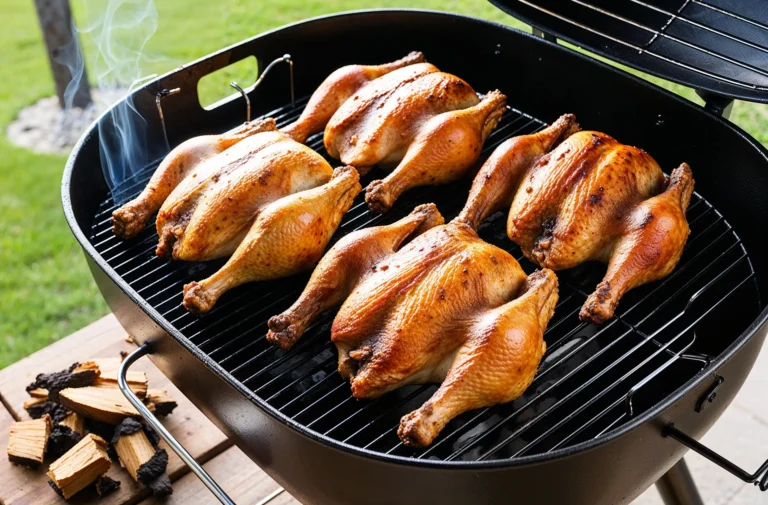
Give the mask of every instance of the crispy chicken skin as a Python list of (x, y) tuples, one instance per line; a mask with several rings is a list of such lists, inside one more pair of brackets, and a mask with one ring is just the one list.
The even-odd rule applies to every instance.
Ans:
[(139, 196), (125, 204), (113, 212), (112, 217), (113, 232), (120, 239), (130, 239), (141, 231), (152, 216), (181, 181), (202, 163), (254, 134), (275, 129), (274, 120), (269, 120), (249, 122), (221, 135), (208, 135), (195, 137), (184, 142), (170, 152), (156, 170), (148, 184)]
[(526, 257), (538, 265), (555, 270), (571, 268), (587, 261), (597, 260), (608, 264), (608, 270), (602, 282), (584, 304), (579, 317), (594, 323), (601, 323), (612, 317), (620, 299), (628, 290), (668, 275), (680, 259), (689, 231), (685, 215), (694, 184), (690, 167), (684, 163), (666, 180), (658, 164), (643, 150), (620, 143), (606, 134), (590, 131), (572, 132), (578, 128), (572, 115), (566, 115), (540, 133), (510, 139), (497, 148), (476, 177), (462, 218), (471, 223), (479, 222), (490, 213), (510, 205), (507, 235), (519, 245)]
[(323, 185), (281, 198), (263, 208), (232, 256), (222, 268), (207, 279), (184, 285), (184, 307), (193, 312), (200, 313), (209, 311), (223, 293), (243, 283), (281, 278), (312, 268), (317, 263), (336, 229), (361, 188), (357, 171), (351, 167), (341, 167), (336, 169), (330, 181)]
[(425, 406), (402, 418), (399, 434), (404, 443), (416, 446), (428, 446), (451, 419), (465, 411), (512, 400), (520, 395), (531, 382), (545, 348), (542, 336), (557, 301), (557, 278), (547, 269), (527, 277), (511, 254), (481, 240), (472, 226), (458, 219), (446, 224), (432, 204), (417, 207), (410, 215), (391, 225), (353, 232), (328, 252), (316, 269), (307, 287), (294, 305), (269, 321), (268, 339), (286, 349), (293, 345), (314, 318), (325, 309), (341, 304), (332, 326), (331, 337), (338, 350), (339, 373), (350, 380), (354, 398), (373, 398), (405, 385), (445, 381)]
[(405, 57), (390, 63), (378, 65), (349, 65), (338, 69), (328, 76), (313, 94), (299, 118), (294, 122), (282, 129), (283, 132), (298, 142), (304, 143), (310, 135), (322, 131), (332, 116), (341, 105), (360, 88), (369, 82), (393, 71), (404, 67), (425, 61), (424, 55), (419, 52), (412, 52)]
[(204, 261), (231, 255), (242, 241), (251, 225), (265, 206), (286, 196), (319, 186), (329, 181), (334, 171), (318, 153), (273, 129), (252, 136), (200, 165), (175, 188), (162, 205), (156, 221), (157, 231), (160, 240), (157, 249), (157, 256), (190, 261)]

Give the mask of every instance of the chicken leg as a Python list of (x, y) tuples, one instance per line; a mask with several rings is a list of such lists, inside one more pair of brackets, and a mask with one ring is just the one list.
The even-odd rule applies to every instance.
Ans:
[(623, 232), (611, 252), (606, 274), (596, 289), (587, 299), (580, 312), (580, 319), (601, 323), (612, 317), (620, 299), (626, 292), (640, 285), (660, 279), (670, 274), (679, 261), (690, 231), (685, 214), (693, 189), (694, 183), (690, 167), (683, 163), (671, 173), (664, 193), (644, 201), (634, 208), (626, 218)]
[(212, 276), (200, 282), (193, 282), (184, 286), (184, 306), (190, 311), (200, 313), (209, 311), (223, 293), (243, 283), (286, 277), (312, 267), (318, 261), (345, 213), (349, 210), (355, 197), (361, 190), (358, 172), (353, 167), (342, 167), (336, 169), (331, 180), (322, 186), (285, 197), (272, 203), (262, 210), (245, 237), (226, 264)]
[(540, 270), (528, 277), (518, 297), (499, 307), (480, 315), (469, 330), (464, 343), (458, 350), (440, 387), (420, 408), (404, 416), (397, 433), (406, 446), (423, 447), (429, 445), (450, 420), (466, 411), (508, 402), (518, 398), (526, 390), (533, 380), (546, 348), (543, 335), (558, 300), (558, 279), (551, 270)]
[(141, 231), (155, 212), (159, 209), (167, 198), (183, 179), (202, 163), (222, 152), (248, 137), (260, 132), (276, 129), (274, 120), (269, 118), (246, 123), (221, 135), (207, 135), (194, 137), (184, 142), (171, 151), (158, 167), (145, 188), (138, 196), (113, 212), (112, 217), (113, 232), (119, 239), (130, 239)]
[(369, 82), (388, 73), (406, 66), (426, 61), (424, 55), (419, 52), (412, 52), (403, 58), (393, 62), (380, 65), (349, 65), (338, 69), (329, 75), (312, 95), (304, 110), (297, 121), (283, 128), (283, 132), (298, 142), (304, 143), (309, 136), (323, 130), (330, 119), (339, 107), (360, 88)]
[(505, 109), (506, 97), (500, 91), (492, 91), (477, 105), (464, 109), (442, 113), (429, 119), (419, 130), (399, 165), (385, 179), (373, 181), (366, 189), (366, 201), (372, 211), (382, 213), (387, 212), (403, 192), (418, 186), (444, 184), (465, 176), (481, 154), (483, 143), (497, 125)]
[(349, 295), (364, 274), (368, 272), (377, 261), (397, 250), (403, 242), (418, 235), (435, 226), (443, 224), (444, 220), (434, 204), (425, 204), (417, 207), (406, 217), (390, 225), (363, 229), (349, 234), (342, 239), (324, 255), (298, 300), (285, 312), (270, 319), (267, 339), (284, 349), (290, 349), (304, 332), (311, 321), (328, 308), (341, 304)]

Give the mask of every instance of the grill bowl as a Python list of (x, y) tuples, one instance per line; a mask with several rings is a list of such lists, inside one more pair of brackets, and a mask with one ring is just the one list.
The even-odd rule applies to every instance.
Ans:
[[(327, 412), (284, 413), (273, 403), (277, 379), (312, 389), (311, 375), (333, 363), (333, 354), (320, 335), (334, 314), (325, 315), (314, 339), (309, 335), (286, 356), (263, 346), (263, 321), (296, 298), (307, 277), (248, 286), (222, 299), (222, 307), (198, 321), (178, 308), (183, 278), (201, 278), (219, 265), (151, 263), (152, 229), (123, 245), (104, 233), (109, 206), (107, 185), (100, 169), (97, 129), (84, 135), (66, 166), (62, 190), (66, 217), (85, 254), (100, 289), (119, 320), (139, 342), (151, 341), (154, 361), (204, 412), (237, 441), (238, 445), (298, 499), (313, 503), (413, 503), (427, 499), (451, 503), (506, 503), (511, 488), (523, 502), (626, 503), (648, 486), (684, 454), (683, 447), (659, 434), (669, 421), (695, 437), (701, 436), (724, 410), (747, 376), (765, 336), (765, 317), (757, 294), (765, 288), (765, 239), (752, 224), (768, 221), (768, 208), (759, 196), (768, 194), (767, 158), (763, 148), (731, 124), (649, 84), (569, 50), (498, 25), (456, 15), (417, 11), (370, 11), (332, 16), (296, 24), (250, 39), (162, 77), (133, 93), (134, 105), (147, 120), (149, 137), (161, 141), (162, 133), (155, 108), (155, 94), (179, 86), (183, 92), (165, 100), (164, 109), (171, 145), (198, 134), (222, 131), (242, 121), (244, 105), (234, 98), (209, 111), (200, 107), (195, 91), (200, 77), (249, 55), (256, 56), (261, 66), (287, 52), (294, 58), (297, 96), (306, 96), (333, 70), (346, 63), (389, 61), (415, 48), (424, 51), (433, 63), (468, 80), (479, 92), (499, 87), (519, 110), (510, 110), (492, 143), (516, 131), (529, 131), (565, 112), (574, 112), (585, 127), (608, 132), (625, 143), (643, 146), (666, 168), (687, 160), (694, 169), (698, 194), (688, 216), (694, 230), (687, 259), (707, 258), (708, 268), (676, 277), (690, 285), (688, 295), (701, 318), (693, 329), (678, 328), (671, 307), (658, 300), (658, 283), (627, 295), (618, 319), (600, 329), (580, 328), (563, 343), (592, 341), (599, 346), (582, 348), (565, 375), (596, 354), (622, 348), (615, 341), (647, 344), (658, 364), (622, 363), (617, 377), (595, 369), (589, 377), (615, 382), (635, 366), (642, 367), (631, 383), (640, 386), (632, 398), (632, 416), (627, 416), (627, 388), (613, 393), (607, 405), (590, 407), (585, 415), (610, 409), (594, 434), (591, 425), (569, 439), (561, 434), (546, 441), (564, 425), (570, 434), (591, 418), (579, 419), (578, 405), (549, 417), (543, 429), (515, 439), (499, 424), (491, 438), (470, 412), (448, 427), (429, 454), (416, 454), (389, 444), (388, 432), (368, 446), (326, 431)], [(465, 201), (468, 183), (460, 183), (442, 188), (413, 191), (376, 225), (396, 219), (420, 201), (433, 201), (450, 218)], [(269, 77), (251, 97), (255, 114), (273, 113), (286, 121), (298, 111), (283, 108), (289, 99), (286, 73)], [(563, 274), (566, 288), (551, 328), (568, 309), (599, 276), (600, 269), (588, 267)], [(333, 426), (366, 407), (348, 402), (348, 391), (341, 382), (333, 384)], [(726, 378), (715, 402), (699, 414), (692, 407), (713, 381), (714, 372)], [(429, 394), (430, 388), (410, 389), (383, 397), (380, 410), (413, 394), (412, 403)], [(491, 220), (480, 232), (484, 238), (510, 249), (498, 221)], [(358, 210), (346, 216), (341, 234), (371, 220)], [(513, 413), (519, 402), (482, 413), (484, 421)], [(252, 327), (246, 332), (215, 331), (242, 319)], [(485, 439), (482, 450), (454, 455), (456, 448)], [(654, 374), (684, 350), (703, 360), (679, 360)], [(252, 322), (244, 300), (266, 312)], [(275, 358), (267, 372), (253, 366), (259, 359)], [(555, 476), (558, 486), (530, 486)], [(706, 249), (724, 236), (723, 250)], [(138, 173), (133, 192), (151, 169)], [(547, 335), (551, 358), (557, 348)], [(699, 296), (693, 287), (710, 286)], [(334, 380), (331, 372), (316, 381)], [(159, 286), (166, 277), (175, 282)], [(390, 479), (398, 485), (380, 486)]]

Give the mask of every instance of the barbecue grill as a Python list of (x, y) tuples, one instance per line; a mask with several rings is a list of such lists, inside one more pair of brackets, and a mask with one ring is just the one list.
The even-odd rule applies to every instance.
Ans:
[[(768, 288), (768, 241), (759, 224), (768, 222), (768, 155), (760, 144), (719, 115), (732, 97), (768, 102), (763, 72), (744, 68), (734, 73), (730, 55), (719, 66), (677, 55), (668, 47), (685, 37), (670, 30), (688, 22), (711, 26), (710, 37), (739, 33), (728, 40), (768, 53), (765, 30), (761, 40), (694, 16), (681, 22), (691, 5), (704, 6), (703, 1), (645, 2), (497, 0), (500, 7), (537, 26), (544, 39), (485, 21), (447, 13), (391, 10), (353, 12), (310, 20), (265, 33), (178, 69), (134, 91), (129, 99), (147, 123), (148, 152), (201, 134), (221, 132), (244, 121), (246, 106), (238, 94), (204, 110), (195, 94), (199, 78), (248, 56), (256, 56), (261, 68), (279, 59), (259, 85), (244, 92), (254, 116), (269, 115), (282, 127), (298, 117), (309, 95), (332, 70), (349, 63), (390, 61), (417, 48), (441, 69), (462, 76), (477, 90), (499, 89), (508, 96), (508, 110), (485, 146), (484, 157), (509, 136), (534, 132), (567, 111), (575, 114), (583, 127), (607, 132), (626, 144), (642, 146), (666, 169), (687, 160), (694, 172), (697, 187), (687, 214), (692, 231), (679, 266), (666, 279), (634, 289), (624, 297), (613, 320), (599, 326), (579, 322), (578, 311), (588, 293), (600, 280), (605, 267), (588, 265), (560, 273), (560, 300), (545, 336), (548, 348), (535, 381), (522, 397), (510, 403), (466, 413), (453, 420), (429, 448), (403, 447), (395, 433), (401, 416), (423, 403), (437, 386), (409, 386), (370, 401), (357, 401), (336, 371), (336, 355), (328, 338), (334, 310), (321, 316), (292, 350), (284, 352), (266, 342), (267, 319), (289, 307), (306, 283), (308, 273), (279, 281), (248, 284), (232, 290), (204, 317), (192, 315), (182, 308), (182, 284), (208, 276), (223, 264), (171, 262), (155, 258), (156, 235), (152, 224), (132, 240), (120, 241), (111, 234), (109, 218), (114, 207), (141, 190), (160, 160), (149, 164), (111, 190), (100, 166), (99, 139), (111, 131), (107, 116), (81, 139), (67, 162), (62, 189), (65, 214), (102, 293), (120, 322), (141, 346), (123, 365), (124, 369), (144, 353), (249, 456), (300, 501), (313, 504), (500, 503), (533, 503), (626, 504), (666, 473), (691, 447), (746, 481), (768, 487), (767, 464), (751, 475), (696, 442), (722, 414), (748, 375), (765, 338), (768, 313), (760, 299)], [(446, 186), (409, 191), (385, 216), (369, 213), (361, 197), (346, 215), (334, 240), (358, 228), (391, 223), (409, 212), (417, 203), (434, 202), (448, 220), (457, 214), (467, 197), (469, 180)], [(697, 88), (709, 98), (708, 111), (633, 76), (552, 42), (554, 34), (610, 57)], [(483, 223), (480, 237), (511, 252), (529, 274), (535, 268), (507, 238), (501, 213)], [(686, 469), (679, 466), (665, 478), (670, 503), (694, 503), (696, 492), (685, 486)], [(605, 9), (639, 24), (650, 22), (631, 15), (675, 18), (635, 31), (619, 30)], [(226, 496), (170, 437), (169, 442), (223, 501)], [(314, 135), (307, 144), (325, 156), (321, 135)], [(710, 0), (712, 13), (728, 14)], [(755, 20), (752, 28), (768, 29)]]

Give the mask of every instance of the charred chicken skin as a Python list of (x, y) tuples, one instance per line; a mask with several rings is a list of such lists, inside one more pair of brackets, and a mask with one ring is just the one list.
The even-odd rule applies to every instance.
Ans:
[(269, 127), (197, 166), (170, 194), (161, 207), (156, 222), (157, 232), (160, 239), (157, 249), (157, 256), (189, 261), (204, 261), (231, 255), (242, 241), (255, 219), (266, 206), (286, 196), (319, 186), (329, 181), (333, 173), (332, 168), (319, 154), (276, 130), (273, 119), (263, 120)]
[(353, 167), (340, 167), (335, 170), (330, 181), (321, 186), (293, 194), (274, 201), (263, 208), (232, 256), (222, 268), (210, 277), (199, 282), (193, 282), (184, 286), (184, 306), (190, 311), (200, 313), (209, 311), (223, 293), (243, 283), (281, 278), (312, 268), (317, 263), (346, 211), (350, 208), (355, 197), (361, 190), (358, 172)]
[(606, 276), (586, 301), (580, 313), (581, 319), (600, 324), (613, 316), (620, 299), (630, 289), (667, 276), (679, 261), (689, 233), (685, 213), (695, 184), (690, 167), (683, 162), (666, 180), (657, 163), (644, 150), (624, 145), (604, 133), (589, 131), (574, 132), (578, 129), (573, 115), (566, 115), (540, 133), (513, 138), (500, 145), (481, 169), (473, 184), (468, 205), (460, 217), (470, 224), (478, 223), (491, 213), (509, 206), (507, 235), (518, 244), (527, 258), (540, 266), (557, 270), (572, 268), (586, 261), (597, 260), (608, 264)]
[(208, 135), (195, 137), (184, 142), (170, 152), (156, 170), (148, 184), (139, 196), (114, 211), (112, 215), (113, 232), (120, 239), (130, 239), (142, 230), (153, 215), (183, 179), (204, 162), (254, 134), (275, 128), (274, 122), (269, 120), (246, 123), (222, 135)]
[(497, 125), (505, 109), (505, 96), (497, 91), (490, 92), (481, 101), (468, 83), (453, 75), (442, 72), (432, 64), (424, 62), (422, 53), (413, 53), (402, 60), (377, 67), (350, 66), (333, 73), (314, 94), (298, 121), (282, 130), (297, 139), (305, 140), (307, 132), (314, 132), (324, 128), (324, 145), (331, 156), (364, 171), (373, 166), (393, 170), (385, 179), (372, 182), (366, 190), (366, 200), (372, 211), (385, 213), (403, 192), (418, 186), (443, 184), (468, 175), (480, 154), (484, 141)]
[(418, 206), (410, 215), (391, 225), (357, 231), (338, 242), (320, 261), (302, 295), (292, 307), (269, 321), (268, 339), (284, 348), (290, 348), (320, 311), (342, 304), (332, 326), (331, 337), (338, 350), (338, 372), (350, 380), (354, 398), (373, 398), (408, 384), (443, 382), (439, 390), (420, 408), (402, 418), (398, 436), (408, 445), (428, 446), (451, 419), (466, 411), (516, 399), (531, 383), (546, 346), (542, 337), (557, 300), (557, 280), (552, 270), (542, 270), (527, 277), (511, 254), (481, 240), (472, 226), (460, 219), (445, 225), (434, 204)]

